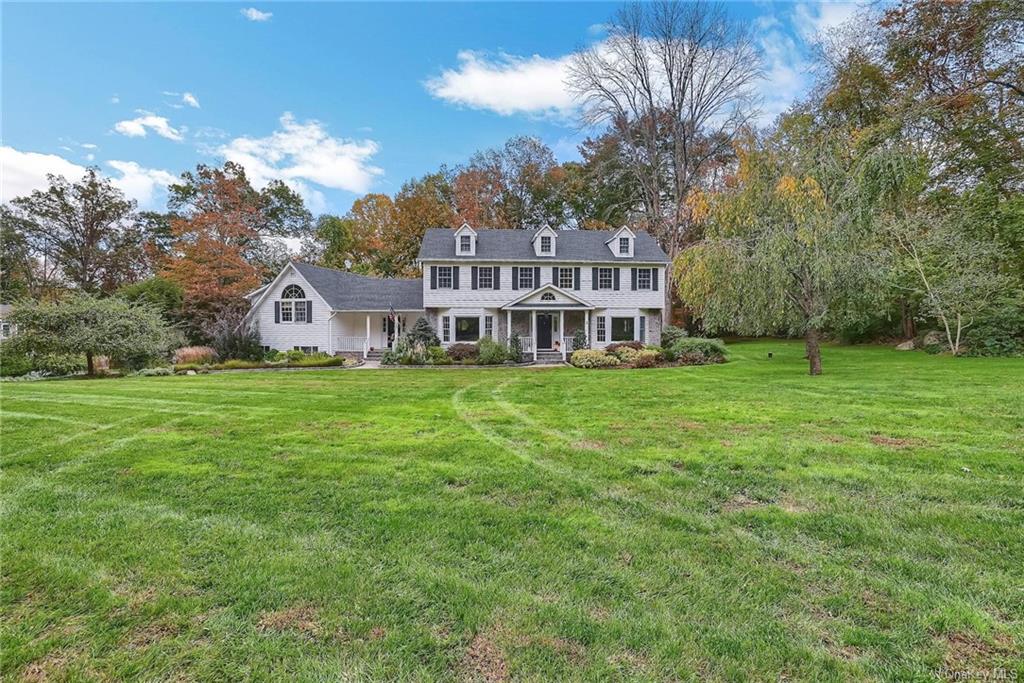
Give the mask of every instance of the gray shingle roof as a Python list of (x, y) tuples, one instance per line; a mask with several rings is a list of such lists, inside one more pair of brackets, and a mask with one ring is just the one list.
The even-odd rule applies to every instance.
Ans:
[(334, 310), (352, 311), (367, 310), (385, 311), (392, 307), (397, 310), (423, 310), (423, 284), (421, 279), (387, 279), (370, 277), (353, 273), (315, 266), (307, 263), (295, 262), (294, 266), (299, 272), (330, 306)]
[(606, 243), (618, 230), (557, 230), (556, 257), (537, 256), (531, 243), (536, 230), (488, 229), (477, 229), (476, 256), (456, 256), (454, 229), (432, 228), (427, 230), (422, 241), (418, 259), (423, 260), (483, 260), (552, 262), (552, 260), (608, 263), (623, 262), (666, 263), (670, 260), (654, 239), (647, 232), (637, 232), (634, 247), (634, 256), (630, 258), (613, 256)]

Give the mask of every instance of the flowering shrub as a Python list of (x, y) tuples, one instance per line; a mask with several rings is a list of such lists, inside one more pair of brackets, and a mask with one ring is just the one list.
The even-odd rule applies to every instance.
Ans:
[(585, 350), (574, 351), (570, 361), (572, 365), (581, 368), (590, 368), (611, 367), (619, 365), (620, 361), (616, 356), (607, 353), (601, 350)]
[(218, 357), (216, 350), (208, 346), (190, 346), (177, 349), (173, 355), (173, 360), (174, 364), (197, 364), (212, 363), (216, 361)]

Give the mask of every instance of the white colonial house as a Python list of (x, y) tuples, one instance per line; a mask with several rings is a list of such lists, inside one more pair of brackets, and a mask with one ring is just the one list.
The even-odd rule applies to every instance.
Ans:
[(467, 224), (457, 229), (429, 229), (424, 236), (418, 258), (423, 274), (420, 279), (379, 279), (298, 263), (289, 263), (272, 283), (251, 294), (250, 318), (267, 348), (371, 354), (389, 346), (419, 315), (428, 318), (445, 346), (459, 342), (475, 342), (485, 336), (504, 341), (512, 334), (518, 335), (525, 356), (535, 359), (563, 359), (571, 352), (574, 333), (583, 327), (591, 346), (598, 349), (618, 341), (659, 342), (665, 301), (664, 283), (668, 257), (649, 234), (624, 228), (608, 231), (583, 231), (474, 229)]

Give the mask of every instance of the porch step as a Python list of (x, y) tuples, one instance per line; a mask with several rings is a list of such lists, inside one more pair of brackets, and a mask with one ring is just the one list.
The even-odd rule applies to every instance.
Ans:
[(367, 356), (367, 360), (380, 360), (383, 354), (383, 350), (379, 349), (376, 349), (368, 351)]
[(541, 364), (559, 364), (563, 362), (561, 352), (553, 351), (538, 351), (536, 363)]

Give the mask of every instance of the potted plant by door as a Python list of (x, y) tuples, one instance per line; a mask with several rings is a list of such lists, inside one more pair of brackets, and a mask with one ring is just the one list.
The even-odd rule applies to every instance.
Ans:
[(553, 347), (555, 351), (560, 351), (560, 347), (561, 341), (557, 340), (553, 342)]

